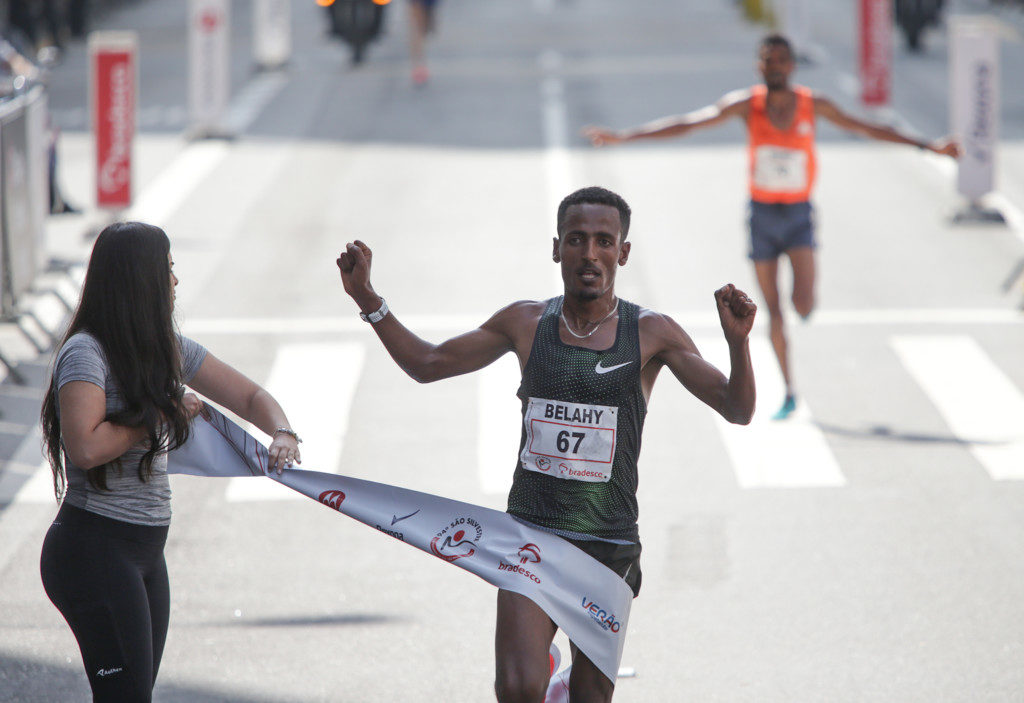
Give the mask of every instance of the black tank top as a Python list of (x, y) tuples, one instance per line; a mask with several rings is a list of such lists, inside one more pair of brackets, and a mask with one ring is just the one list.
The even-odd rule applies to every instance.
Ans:
[(638, 541), (637, 465), (646, 410), (641, 384), (641, 364), (637, 305), (621, 300), (615, 342), (608, 350), (592, 350), (564, 343), (558, 335), (562, 296), (550, 300), (540, 320), (518, 393), (522, 402), (523, 424), (519, 457), (506, 509), (510, 514), (552, 531), (581, 533), (599, 538)]

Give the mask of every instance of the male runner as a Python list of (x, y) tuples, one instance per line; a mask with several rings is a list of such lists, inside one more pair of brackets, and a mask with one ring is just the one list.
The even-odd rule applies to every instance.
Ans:
[[(730, 352), (731, 372), (729, 379), (702, 358), (690, 337), (670, 317), (618, 299), (614, 290), (617, 268), (627, 263), (632, 243), (626, 241), (631, 211), (620, 195), (593, 186), (571, 194), (559, 205), (552, 259), (560, 264), (565, 294), (545, 301), (518, 301), (502, 309), (476, 329), (436, 345), (420, 339), (399, 322), (370, 284), (371, 250), (362, 242), (349, 243), (337, 261), (345, 291), (353, 298), (396, 363), (416, 381), (428, 382), (479, 370), (508, 352), (517, 354), (523, 376), (519, 391), (524, 419), (521, 447), (507, 511), (519, 520), (565, 538), (619, 574), (638, 594), (641, 579), (637, 522), (637, 460), (647, 401), (659, 372), (665, 367), (692, 393), (731, 422), (748, 424), (754, 411), (755, 388), (747, 341), (757, 306), (731, 283), (714, 292), (718, 311)], [(542, 701), (549, 682), (548, 651), (557, 627), (535, 602), (515, 593), (499, 589), (497, 606), (495, 691), (500, 702)], [(614, 684), (574, 647), (570, 687), (573, 702), (610, 701)]]
[(804, 87), (788, 83), (795, 64), (789, 41), (774, 33), (761, 40), (758, 67), (765, 83), (729, 93), (712, 105), (678, 116), (661, 119), (632, 129), (614, 131), (598, 127), (585, 127), (584, 134), (597, 146), (641, 139), (683, 136), (696, 129), (718, 125), (738, 116), (747, 123), (749, 150), (750, 227), (751, 241), (749, 253), (768, 309), (771, 341), (786, 385), (786, 397), (774, 419), (785, 419), (796, 409), (796, 396), (788, 362), (786, 336), (778, 289), (778, 257), (785, 253), (789, 259), (793, 275), (792, 303), (798, 314), (806, 320), (814, 309), (815, 266), (813, 216), (809, 199), (816, 171), (815, 142), (815, 116), (822, 116), (841, 128), (879, 140), (907, 144), (956, 158), (958, 146), (947, 138), (928, 143), (909, 137), (887, 126), (865, 122), (846, 113), (829, 100)]

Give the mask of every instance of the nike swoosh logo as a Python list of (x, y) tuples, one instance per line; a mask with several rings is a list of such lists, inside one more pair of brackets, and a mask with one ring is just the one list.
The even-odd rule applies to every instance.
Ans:
[(633, 363), (633, 361), (629, 361), (608, 367), (603, 367), (600, 360), (595, 367), (595, 373), (600, 374), (605, 374)]
[(404, 520), (413, 516), (420, 512), (420, 509), (418, 509), (411, 514), (401, 517), (393, 515), (391, 523), (392, 527), (398, 522)]

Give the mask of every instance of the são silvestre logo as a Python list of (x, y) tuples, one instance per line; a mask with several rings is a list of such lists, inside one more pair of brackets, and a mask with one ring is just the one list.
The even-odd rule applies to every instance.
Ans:
[(430, 549), (434, 555), (449, 562), (453, 562), (458, 559), (472, 556), (476, 551), (477, 546), (476, 542), (482, 538), (482, 527), (473, 517), (458, 517), (438, 532), (431, 541)]

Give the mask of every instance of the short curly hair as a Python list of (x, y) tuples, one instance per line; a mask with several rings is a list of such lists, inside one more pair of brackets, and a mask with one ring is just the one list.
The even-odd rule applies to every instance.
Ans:
[(785, 49), (790, 57), (793, 57), (793, 50), (790, 42), (784, 35), (777, 33), (772, 33), (763, 37), (758, 47), (759, 56), (761, 52), (776, 47), (780, 47)]
[(582, 204), (596, 204), (614, 207), (619, 211), (622, 241), (626, 239), (630, 225), (631, 209), (624, 199), (618, 194), (599, 186), (589, 186), (578, 190), (565, 197), (560, 203), (557, 213), (557, 227), (558, 237), (562, 236), (565, 217), (569, 207)]

